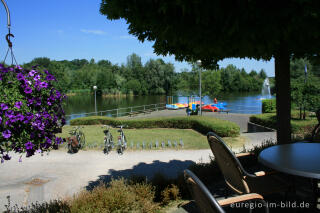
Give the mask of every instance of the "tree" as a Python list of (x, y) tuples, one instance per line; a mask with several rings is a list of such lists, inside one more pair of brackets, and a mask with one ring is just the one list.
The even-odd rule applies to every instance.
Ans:
[(302, 59), (291, 60), (290, 63), (290, 76), (292, 79), (296, 79), (300, 77), (304, 77), (305, 70), (305, 66), (307, 66), (307, 70), (312, 70), (312, 66), (308, 60), (306, 59), (304, 59), (300, 58)]
[(259, 77), (262, 79), (268, 78), (267, 77), (267, 75), (265, 71), (263, 70), (265, 69), (261, 69), (259, 73)]
[(125, 92), (128, 93), (133, 92), (134, 95), (136, 95), (140, 94), (141, 90), (141, 85), (139, 81), (135, 79), (133, 79), (129, 81), (125, 84), (127, 85), (125, 86), (127, 91)]
[(320, 46), (319, 39), (320, 27), (320, 5), (317, 0), (303, 1), (299, 0), (273, 1), (261, 1), (257, 0), (247, 1), (224, 1), (220, 0), (204, 1), (158, 0), (142, 0), (138, 1), (124, 0), (102, 0), (100, 12), (112, 20), (123, 18), (129, 25), (129, 33), (134, 35), (142, 42), (146, 40), (155, 41), (153, 46), (155, 54), (168, 55), (174, 55), (177, 60), (195, 61), (200, 59), (204, 67), (216, 66), (217, 62), (225, 58), (235, 57), (242, 58), (247, 57), (257, 59), (270, 60), (273, 56), (275, 60), (275, 69), (277, 109), (277, 137), (278, 143), (286, 143), (291, 141), (291, 130), (290, 121), (291, 117), (290, 82), (290, 57), (318, 57)]
[(216, 97), (219, 93), (222, 87), (220, 83), (221, 79), (221, 75), (219, 74), (222, 72), (217, 72), (213, 70), (209, 70), (204, 72), (203, 72), (201, 77), (202, 81), (202, 89), (203, 93), (212, 97)]

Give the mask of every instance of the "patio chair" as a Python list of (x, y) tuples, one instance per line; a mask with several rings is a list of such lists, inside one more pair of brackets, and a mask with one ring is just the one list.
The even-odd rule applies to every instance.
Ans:
[(316, 116), (318, 121), (318, 123), (314, 128), (312, 132), (311, 141), (312, 142), (314, 142), (314, 140), (317, 134), (320, 134), (320, 110), (319, 108), (316, 112)]
[(253, 193), (249, 194), (241, 195), (217, 201), (202, 182), (194, 173), (187, 169), (184, 172), (184, 176), (190, 192), (197, 205), (202, 213), (223, 213), (225, 212), (223, 208), (222, 207), (226, 206), (230, 206), (233, 204), (241, 202), (251, 202), (255, 200), (261, 203), (265, 208), (265, 212), (269, 212), (266, 202), (264, 201), (262, 196), (258, 194)]
[(239, 194), (256, 193), (263, 195), (265, 195), (277, 192), (287, 192), (291, 189), (291, 185), (289, 180), (285, 180), (286, 177), (280, 177), (283, 176), (273, 171), (269, 172), (262, 171), (256, 172), (253, 174), (248, 173), (243, 167), (238, 159), (235, 155), (227, 146), (219, 136), (212, 132), (209, 132), (207, 135), (208, 142), (213, 153), (216, 161), (223, 174), (226, 184), (234, 191)]

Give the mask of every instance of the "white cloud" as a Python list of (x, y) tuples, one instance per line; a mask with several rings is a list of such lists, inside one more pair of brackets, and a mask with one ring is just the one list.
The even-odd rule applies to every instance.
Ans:
[(101, 30), (95, 30), (81, 29), (80, 31), (84, 33), (98, 35), (104, 35), (107, 33)]

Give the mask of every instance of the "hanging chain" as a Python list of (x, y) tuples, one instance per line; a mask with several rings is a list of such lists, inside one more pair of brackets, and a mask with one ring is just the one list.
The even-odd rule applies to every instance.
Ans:
[(3, 65), (4, 64), (6, 60), (9, 53), (10, 51), (11, 59), (11, 64), (12, 66), (15, 62), (16, 66), (18, 66), (18, 64), (15, 57), (13, 52), (12, 47), (13, 46), (11, 41), (10, 38), (11, 37), (15, 37), (13, 36), (15, 35), (11, 34), (10, 29), (9, 27), (8, 31), (8, 35), (7, 33), (6, 38), (8, 45), (8, 49), (6, 53), (5, 57), (3, 61)]
[(12, 43), (10, 39), (10, 37), (14, 37), (13, 33), (12, 35), (10, 29), (11, 25), (10, 18), (10, 12), (4, 0), (1, 0), (6, 10), (7, 14), (7, 19), (8, 33), (5, 38), (6, 38), (7, 44), (8, 42), (8, 49), (5, 56), (4, 61), (3, 59), (3, 64), (4, 64), (6, 60), (9, 53), (10, 51), (11, 59), (11, 65), (16, 64), (17, 67), (18, 65), (18, 64), (15, 57), (13, 53), (12, 47)]

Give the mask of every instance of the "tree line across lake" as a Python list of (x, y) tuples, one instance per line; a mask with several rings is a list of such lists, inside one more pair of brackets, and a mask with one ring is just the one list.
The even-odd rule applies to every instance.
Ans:
[[(98, 93), (109, 94), (127, 94), (142, 95), (165, 94), (170, 95), (177, 91), (194, 92), (199, 90), (199, 67), (193, 63), (191, 70), (184, 69), (180, 72), (176, 72), (173, 64), (169, 63), (165, 63), (162, 59), (151, 59), (144, 64), (141, 61), (141, 57), (136, 54), (132, 54), (127, 57), (127, 64), (113, 64), (107, 60), (101, 60), (97, 62), (93, 59), (89, 61), (85, 59), (77, 59), (70, 61), (66, 60), (58, 61), (43, 57), (36, 58), (22, 66), (31, 70), (32, 66), (38, 65), (37, 69), (46, 69), (57, 78), (56, 87), (66, 93), (75, 93), (88, 92), (92, 91), (95, 84), (98, 89)], [(244, 91), (260, 91), (263, 81), (267, 77), (264, 69), (259, 72), (252, 70), (249, 74), (243, 69), (239, 69), (232, 65), (226, 67), (216, 70), (202, 70), (202, 88), (203, 94), (217, 95), (221, 92)]]
[[(93, 59), (89, 61), (85, 59), (75, 59), (71, 61), (66, 60), (58, 61), (43, 57), (36, 58), (22, 66), (31, 70), (32, 66), (38, 65), (38, 69), (48, 69), (57, 79), (54, 86), (65, 93), (72, 93), (91, 92), (95, 84), (98, 89), (98, 94), (123, 94), (144, 95), (165, 94), (170, 95), (178, 91), (183, 91), (189, 94), (194, 93), (198, 94), (199, 86), (199, 72), (201, 68), (194, 63), (191, 70), (184, 69), (179, 72), (176, 71), (173, 64), (169, 63), (165, 63), (162, 59), (151, 59), (144, 64), (141, 61), (141, 57), (133, 53), (127, 57), (127, 64), (113, 64), (107, 60), (101, 60), (97, 62)], [(207, 95), (216, 96), (223, 92), (242, 92), (261, 91), (262, 85), (264, 80), (267, 76), (263, 69), (259, 71), (252, 70), (249, 72), (243, 69), (239, 69), (233, 65), (228, 65), (227, 67), (214, 70), (201, 70), (202, 88), (202, 94)], [(301, 100), (301, 88), (304, 82), (304, 77), (305, 65), (307, 65), (308, 75), (308, 79), (307, 83), (316, 87), (315, 83), (319, 83), (320, 75), (320, 67), (304, 59), (297, 59), (290, 62), (291, 72), (293, 99), (297, 99)], [(273, 80), (271, 77), (271, 87), (274, 87)]]

